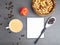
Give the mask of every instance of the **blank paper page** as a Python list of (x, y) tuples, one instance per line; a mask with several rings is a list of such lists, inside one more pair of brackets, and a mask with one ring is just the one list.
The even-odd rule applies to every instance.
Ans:
[[(38, 38), (38, 37), (40, 34), (44, 26), (44, 18), (29, 18), (31, 17), (27, 18), (27, 38)], [(44, 34), (42, 34), (41, 38), (44, 38)]]

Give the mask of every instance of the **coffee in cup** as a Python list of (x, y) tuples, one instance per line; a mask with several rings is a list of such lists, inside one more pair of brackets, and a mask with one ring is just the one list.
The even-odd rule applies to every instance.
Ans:
[(6, 27), (7, 30), (9, 28), (11, 31), (16, 33), (21, 31), (23, 27), (23, 24), (21, 20), (17, 19), (12, 19), (14, 20), (11, 20), (8, 27)]

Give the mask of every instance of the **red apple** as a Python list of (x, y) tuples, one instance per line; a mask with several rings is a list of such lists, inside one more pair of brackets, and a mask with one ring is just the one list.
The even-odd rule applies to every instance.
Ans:
[(20, 9), (19, 13), (23, 16), (27, 16), (28, 12), (28, 8), (24, 7), (20, 8)]

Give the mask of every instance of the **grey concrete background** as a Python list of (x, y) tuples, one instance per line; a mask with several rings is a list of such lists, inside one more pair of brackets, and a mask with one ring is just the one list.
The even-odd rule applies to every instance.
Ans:
[[(0, 0), (0, 15), (1, 15), (0, 19), (0, 23), (4, 23), (2, 24), (4, 25), (0, 26), (0, 45), (14, 45), (12, 44), (17, 45), (16, 43), (19, 42), (19, 45), (34, 45), (34, 43), (32, 43), (36, 40), (34, 39), (27, 39), (26, 36), (27, 27), (26, 29), (27, 25), (26, 27), (27, 17), (29, 17), (41, 17), (39, 16), (33, 12), (32, 8), (31, 7), (31, 1), (33, 0)], [(55, 24), (49, 28), (47, 30), (46, 28), (45, 37), (44, 39), (40, 39), (36, 45), (60, 45), (60, 0), (56, 0), (56, 6), (55, 11), (51, 14), (49, 15), (51, 16), (43, 17), (43, 19), (44, 17), (46, 21), (48, 17), (53, 16), (57, 18), (55, 19), (57, 19)], [(13, 33), (9, 34), (7, 30), (6, 31), (5, 27), (8, 26), (8, 22), (12, 19), (15, 19), (13, 18), (18, 18), (19, 19), (23, 22), (24, 26), (22, 31), (18, 33)], [(7, 2), (8, 3), (10, 1), (12, 1), (14, 5), (13, 11), (14, 17), (10, 19), (6, 20), (4, 18), (8, 16), (6, 15), (10, 12), (4, 7), (6, 7), (5, 3)], [(19, 8), (24, 6), (27, 7), (29, 9), (29, 13), (28, 16), (26, 17), (21, 16), (19, 13)], [(21, 37), (21, 33), (22, 34), (26, 35), (23, 37)], [(19, 40), (19, 36), (21, 39), (22, 40)]]

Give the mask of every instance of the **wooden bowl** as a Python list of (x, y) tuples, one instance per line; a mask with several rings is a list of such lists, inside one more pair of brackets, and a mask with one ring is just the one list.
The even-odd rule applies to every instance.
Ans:
[[(48, 2), (46, 3), (46, 0), (32, 0), (32, 7), (36, 14), (38, 14), (39, 16), (49, 16), (50, 13), (54, 12), (56, 4), (55, 0), (47, 0), (52, 2), (50, 2), (50, 5), (49, 4)], [(46, 9), (43, 11), (43, 9)], [(46, 4), (45, 6), (44, 4)], [(45, 10), (47, 10), (46, 12)], [(51, 6), (51, 7), (48, 6)], [(50, 10), (49, 9), (50, 8)], [(45, 1), (45, 2), (44, 2)], [(42, 4), (43, 4), (43, 5)], [(49, 8), (48, 8), (49, 7)], [(49, 10), (49, 11), (48, 10)], [(44, 11), (45, 11), (45, 12)]]

